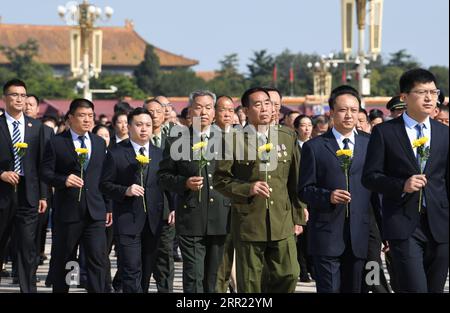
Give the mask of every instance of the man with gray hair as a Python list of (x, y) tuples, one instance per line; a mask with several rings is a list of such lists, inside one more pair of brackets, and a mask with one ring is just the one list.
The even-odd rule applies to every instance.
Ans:
[(176, 216), (176, 231), (179, 237), (179, 241), (183, 262), (183, 291), (191, 293), (215, 292), (217, 272), (223, 256), (223, 249), (227, 231), (229, 207), (225, 205), (224, 197), (213, 189), (212, 178), (215, 168), (215, 158), (219, 155), (217, 142), (221, 142), (221, 136), (212, 130), (211, 125), (214, 118), (216, 97), (213, 92), (200, 90), (192, 92), (189, 97), (189, 108), (193, 123), (191, 127), (177, 136), (170, 136), (167, 141), (158, 173), (161, 188), (177, 193)]

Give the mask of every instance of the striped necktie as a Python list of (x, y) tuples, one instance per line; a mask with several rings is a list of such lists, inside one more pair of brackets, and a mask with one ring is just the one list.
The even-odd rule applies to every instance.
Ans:
[(349, 145), (350, 139), (348, 138), (344, 138), (343, 141), (343, 145), (344, 143), (343, 149), (346, 150), (350, 149)]
[[(78, 138), (81, 144), (80, 148), (87, 148), (87, 147), (84, 140), (86, 139), (85, 136), (79, 136)], [(83, 165), (83, 169), (86, 170), (88, 166), (89, 162), (89, 153), (90, 153), (89, 151), (86, 157), (86, 159)]]
[[(19, 151), (18, 147), (13, 149), (14, 153), (14, 171), (19, 174), (23, 175), (22, 160), (22, 159), (19, 155)], [(18, 143), (21, 142), (21, 134), (19, 128), (19, 122), (14, 120), (13, 125), (13, 135), (12, 140), (13, 146)]]

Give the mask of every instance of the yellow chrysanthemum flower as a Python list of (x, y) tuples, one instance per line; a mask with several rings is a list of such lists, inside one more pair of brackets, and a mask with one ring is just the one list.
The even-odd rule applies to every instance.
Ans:
[(80, 154), (88, 154), (88, 149), (86, 148), (76, 148), (75, 150), (78, 154), (82, 155)]
[(140, 164), (149, 164), (150, 160), (150, 158), (146, 156), (142, 155), (138, 155), (137, 154), (136, 159)]
[(271, 143), (267, 143), (269, 144), (265, 144), (259, 147), (258, 148), (258, 152), (260, 153), (265, 152), (269, 153), (273, 148), (273, 144)]
[(207, 146), (207, 143), (205, 141), (201, 141), (193, 145), (192, 150), (195, 151), (199, 150)]
[(28, 148), (28, 144), (23, 142), (19, 142), (15, 144), (14, 143), (14, 148), (20, 149), (24, 149)]
[(428, 137), (421, 137), (421, 138), (414, 140), (413, 140), (412, 144), (413, 148), (422, 147), (420, 146), (426, 145), (424, 144), (428, 141)]
[(336, 156), (340, 157), (341, 156), (346, 156), (351, 158), (353, 155), (352, 151), (349, 149), (341, 149), (336, 151)]

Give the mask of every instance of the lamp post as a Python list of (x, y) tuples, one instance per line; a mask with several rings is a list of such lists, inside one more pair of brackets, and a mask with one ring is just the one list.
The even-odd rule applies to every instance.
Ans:
[[(354, 62), (357, 66), (358, 80), (358, 89), (361, 95), (370, 95), (370, 80), (367, 76), (368, 72), (365, 67), (370, 63), (369, 58), (370, 56), (374, 61), (381, 52), (381, 30), (382, 18), (383, 0), (341, 0), (342, 10), (342, 50), (346, 57), (347, 63), (351, 63), (350, 59), (353, 48), (353, 13), (356, 4), (356, 9), (358, 36), (358, 48)], [(369, 20), (368, 24), (369, 30), (369, 50), (367, 54), (365, 50), (366, 13), (369, 13)], [(367, 4), (369, 4), (369, 8), (367, 11)]]
[[(83, 97), (92, 101), (92, 96), (93, 90), (91, 90), (89, 81), (90, 77), (100, 74), (101, 68), (101, 41), (102, 35), (101, 31), (96, 29), (95, 24), (98, 19), (106, 20), (110, 19), (113, 13), (113, 9), (107, 6), (104, 10), (104, 15), (102, 15), (102, 8), (89, 4), (87, 0), (83, 0), (79, 5), (77, 2), (69, 2), (64, 6), (58, 6), (57, 10), (60, 17), (69, 25), (74, 26), (74, 30), (71, 34), (71, 67), (75, 77), (80, 77), (83, 90)], [(91, 47), (93, 51), (94, 64), (90, 64), (89, 59), (89, 54)], [(96, 35), (96, 44), (90, 45), (93, 40), (93, 34)], [(81, 54), (77, 52), (79, 46)], [(91, 65), (95, 71), (90, 70)]]
[(314, 70), (314, 95), (320, 95), (322, 103), (325, 96), (327, 96), (331, 93), (332, 85), (332, 79), (331, 68), (337, 68), (340, 63), (344, 63), (347, 61), (340, 59), (335, 59), (333, 53), (330, 53), (328, 56), (322, 55), (320, 59), (314, 63), (310, 62), (307, 63), (307, 67)]

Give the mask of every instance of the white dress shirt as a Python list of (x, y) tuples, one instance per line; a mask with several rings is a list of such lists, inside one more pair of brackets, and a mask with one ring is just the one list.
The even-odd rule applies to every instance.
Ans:
[(349, 143), (349, 147), (352, 152), (354, 151), (355, 141), (355, 134), (357, 134), (356, 130), (354, 128), (350, 135), (351, 136), (347, 137), (344, 136), (333, 127), (332, 130), (332, 132), (337, 141), (338, 144), (340, 149), (344, 149), (344, 146), (343, 139), (347, 138), (350, 139)]
[[(86, 132), (84, 135), (84, 142), (88, 151), (88, 160), (91, 156), (92, 152), (92, 146), (90, 137), (88, 133)], [(78, 137), (83, 135), (76, 134), (71, 128), (70, 131), (75, 148), (81, 148), (81, 142)]]
[[(407, 135), (412, 147), (412, 142), (417, 139), (417, 131), (415, 127), (419, 123), (410, 117), (408, 116), (406, 112), (405, 111), (402, 115), (405, 125), (405, 127)], [(425, 147), (429, 147), (430, 146), (431, 134), (431, 128), (430, 119), (428, 116), (425, 121), (423, 123), (424, 126), (422, 131), (424, 136), (428, 137), (429, 140), (425, 143)], [(414, 154), (417, 158), (417, 148), (413, 148)]]
[(149, 157), (149, 142), (147, 142), (144, 146), (142, 146), (136, 143), (130, 139), (130, 143), (131, 143), (134, 150), (136, 154), (136, 156), (139, 155), (141, 155), (140, 150), (143, 147), (144, 147), (144, 155), (147, 157)]
[(13, 124), (15, 121), (19, 122), (19, 126), (20, 136), (21, 134), (20, 142), (24, 142), (25, 130), (25, 121), (24, 114), (21, 114), (21, 118), (20, 116), (19, 120), (16, 120), (5, 111), (5, 115), (8, 128), (10, 133), (11, 139), (12, 140), (13, 136), (13, 132), (14, 126)]

